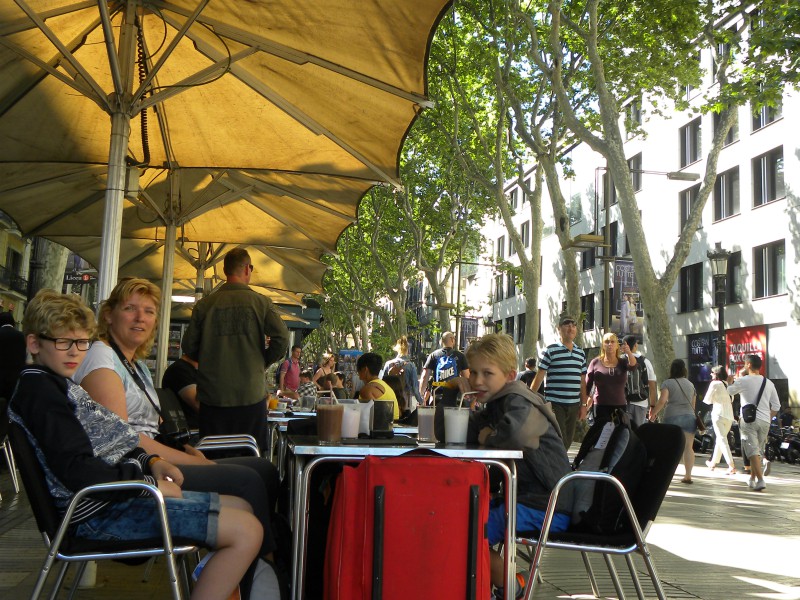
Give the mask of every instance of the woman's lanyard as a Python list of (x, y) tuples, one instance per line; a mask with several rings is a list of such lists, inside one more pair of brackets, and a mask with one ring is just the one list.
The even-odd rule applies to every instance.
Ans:
[(159, 417), (159, 423), (163, 422), (163, 415), (158, 405), (152, 399), (147, 390), (144, 382), (136, 369), (122, 352), (111, 336), (109, 334), (108, 339), (108, 344), (114, 351), (137, 385), (145, 395), (148, 400), (156, 411)]

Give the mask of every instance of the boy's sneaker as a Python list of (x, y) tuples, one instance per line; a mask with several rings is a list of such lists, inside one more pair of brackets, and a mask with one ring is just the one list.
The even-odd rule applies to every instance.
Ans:
[(755, 484), (753, 488), (754, 491), (763, 491), (766, 487), (765, 482), (762, 480), (758, 480)]

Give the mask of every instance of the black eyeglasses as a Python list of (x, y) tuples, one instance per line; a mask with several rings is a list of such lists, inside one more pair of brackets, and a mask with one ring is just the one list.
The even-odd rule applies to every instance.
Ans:
[(569, 325), (575, 325), (577, 324), (576, 321), (572, 320), (566, 320), (561, 323), (562, 326)]
[(78, 350), (83, 352), (88, 351), (92, 344), (92, 340), (88, 339), (55, 338), (46, 335), (41, 332), (38, 337), (45, 340), (52, 341), (56, 349), (62, 351), (68, 351), (74, 344)]

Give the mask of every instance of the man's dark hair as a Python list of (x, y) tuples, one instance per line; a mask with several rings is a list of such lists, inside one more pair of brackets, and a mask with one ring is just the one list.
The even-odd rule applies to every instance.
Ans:
[(748, 362), (753, 370), (758, 371), (761, 369), (763, 362), (760, 356), (755, 354), (751, 354), (746, 356), (746, 362)]
[(302, 352), (302, 347), (298, 345), (293, 345), (290, 352), (292, 352), (296, 349), (300, 349)]
[(230, 276), (243, 267), (250, 264), (250, 254), (243, 248), (234, 248), (225, 255), (223, 265), (223, 271), (226, 276)]
[(310, 379), (314, 376), (311, 370), (306, 369), (301, 372), (299, 376)]
[(530, 357), (525, 360), (525, 365), (527, 369), (533, 370), (535, 367), (537, 362), (535, 357)]
[(368, 352), (358, 357), (356, 364), (356, 369), (359, 370), (365, 366), (372, 375), (377, 376), (379, 373), (383, 365), (383, 359), (379, 354)]
[(628, 335), (624, 336), (623, 341), (625, 343), (632, 349), (635, 345), (639, 343), (638, 337), (635, 335)]

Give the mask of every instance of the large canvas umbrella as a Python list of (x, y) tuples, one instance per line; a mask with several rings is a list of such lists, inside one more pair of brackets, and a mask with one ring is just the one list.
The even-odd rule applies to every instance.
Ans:
[[(12, 216), (26, 235), (83, 235), (89, 226), (95, 236), (101, 222), (100, 295), (105, 298), (116, 280), (124, 212), (135, 211), (143, 222), (162, 224), (167, 257), (173, 257), (177, 235), (192, 241), (275, 244), (322, 253), (332, 250), (336, 237), (356, 213), (358, 199), (375, 183), (397, 184), (397, 158), (402, 138), (425, 101), (424, 66), (431, 31), (448, 2), (444, 0), (116, 0), (0, 0), (0, 208)], [(205, 217), (214, 236), (193, 236), (187, 223)], [(184, 202), (186, 189), (209, 189), (201, 199)], [(255, 216), (274, 217), (279, 224), (267, 225)]]

